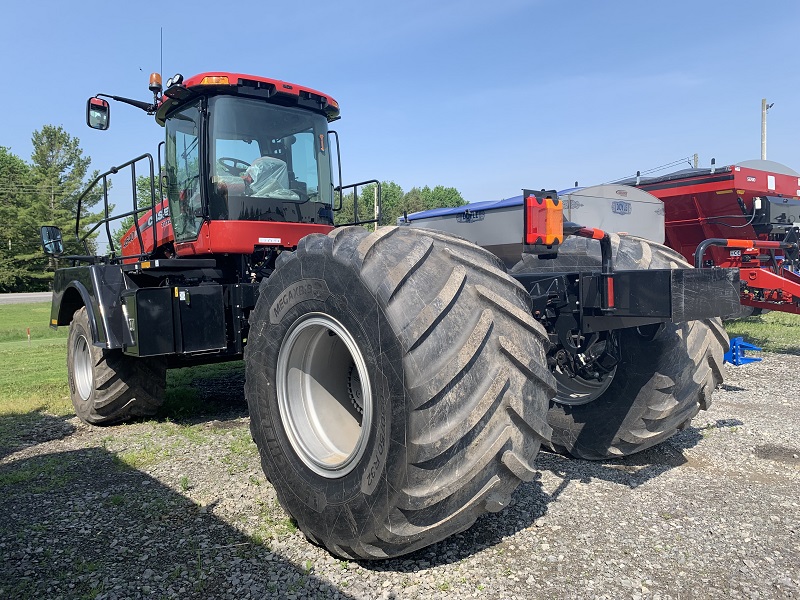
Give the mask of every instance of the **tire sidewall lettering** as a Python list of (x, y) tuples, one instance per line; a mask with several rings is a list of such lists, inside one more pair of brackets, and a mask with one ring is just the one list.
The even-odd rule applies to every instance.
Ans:
[(323, 302), (330, 296), (330, 291), (327, 284), (324, 280), (316, 279), (303, 279), (288, 286), (272, 303), (270, 307), (270, 323), (273, 325), (280, 323), (287, 313), (290, 310), (299, 303), (310, 300), (317, 300)]

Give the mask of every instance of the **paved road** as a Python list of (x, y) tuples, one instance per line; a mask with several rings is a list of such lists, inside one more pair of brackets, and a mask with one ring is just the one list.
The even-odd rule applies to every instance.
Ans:
[(0, 294), (0, 305), (5, 304), (30, 303), (35, 302), (50, 302), (52, 297), (51, 292), (42, 292), (38, 293), (18, 293)]

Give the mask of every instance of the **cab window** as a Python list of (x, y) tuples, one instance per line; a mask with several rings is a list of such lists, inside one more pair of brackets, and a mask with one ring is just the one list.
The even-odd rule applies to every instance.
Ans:
[(201, 201), (200, 156), (200, 126), (201, 112), (199, 103), (184, 108), (169, 116), (166, 122), (166, 148), (167, 194), (170, 206), (171, 221), (176, 242), (190, 241), (196, 239), (203, 220), (203, 213)]
[(209, 99), (210, 149), (209, 214), (212, 219), (316, 223), (332, 225), (332, 189), (330, 173), (330, 158), (324, 145), (317, 141), (327, 139), (327, 121), (324, 116), (304, 109), (279, 106), (260, 100), (239, 97), (220, 96)]

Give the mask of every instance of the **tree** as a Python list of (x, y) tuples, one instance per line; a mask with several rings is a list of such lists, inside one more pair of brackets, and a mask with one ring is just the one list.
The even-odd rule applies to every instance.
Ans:
[[(375, 188), (375, 184), (371, 184), (358, 189), (358, 217), (359, 221), (367, 221), (374, 218)], [(336, 212), (334, 217), (336, 225), (342, 225), (351, 223), (355, 221), (354, 206), (355, 195), (351, 192), (343, 197), (342, 202), (342, 209)], [(338, 205), (338, 194), (334, 194), (334, 206)], [(385, 182), (381, 184), (382, 189), (387, 185), (397, 185)]]
[(28, 253), (30, 249), (29, 231), (26, 230), (27, 219), (23, 209), (36, 189), (32, 182), (31, 170), (28, 164), (5, 147), (0, 147), (0, 292), (17, 291), (27, 278), (27, 271), (23, 263), (14, 259), (19, 252)]
[[(42, 129), (32, 134), (33, 153), (31, 157), (33, 178), (40, 188), (40, 204), (49, 211), (49, 216), (60, 226), (62, 222), (69, 227), (73, 227), (77, 213), (78, 201), (86, 185), (87, 174), (91, 159), (83, 156), (79, 139), (70, 135), (61, 126), (45, 125)], [(92, 213), (90, 209), (97, 205), (102, 198), (102, 188), (98, 185), (96, 189), (81, 199), (81, 223), (88, 225), (95, 223), (101, 218), (101, 213)], [(99, 172), (95, 171), (88, 177), (93, 180)]]
[(382, 182), (382, 210), (381, 225), (394, 225), (397, 221), (397, 217), (402, 215), (402, 201), (405, 194), (402, 188), (394, 182), (390, 181)]
[[(2, 262), (0, 266), (0, 292), (46, 290), (58, 262), (45, 256), (40, 246), (39, 227), (45, 224), (59, 226), (64, 233), (66, 254), (84, 253), (86, 249), (80, 248), (73, 236), (78, 198), (84, 189), (90, 159), (83, 156), (78, 139), (71, 136), (60, 126), (47, 125), (32, 134), (33, 152), (30, 165), (5, 148), (0, 151), (0, 202), (2, 206), (0, 233), (3, 239)], [(101, 198), (101, 190), (96, 190), (82, 199), (81, 222), (87, 224), (96, 223), (102, 215), (91, 211)], [(93, 240), (89, 239), (89, 251), (93, 251)]]
[(392, 218), (392, 224), (397, 223), (397, 218), (424, 210), (426, 208), (421, 194), (419, 188), (413, 187), (409, 192), (405, 193), (398, 203), (393, 214), (387, 216)]
[(449, 207), (458, 207), (467, 203), (456, 188), (438, 185), (432, 189), (426, 186), (419, 191), (425, 209)]

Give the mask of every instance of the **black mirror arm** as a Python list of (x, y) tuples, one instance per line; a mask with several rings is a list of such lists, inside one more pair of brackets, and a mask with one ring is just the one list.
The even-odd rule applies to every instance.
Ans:
[(152, 114), (156, 112), (158, 108), (157, 104), (153, 103), (149, 103), (128, 98), (111, 95), (102, 94), (98, 94), (94, 97), (104, 97), (128, 104), (143, 110), (149, 114)]

